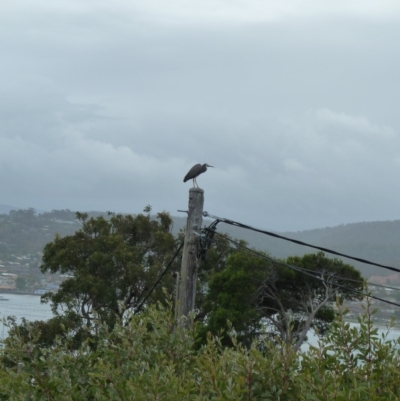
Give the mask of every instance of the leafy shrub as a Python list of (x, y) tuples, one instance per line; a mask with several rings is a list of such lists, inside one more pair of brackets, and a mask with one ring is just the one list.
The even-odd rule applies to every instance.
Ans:
[[(360, 319), (360, 326), (355, 328), (344, 322), (342, 314), (337, 317), (330, 331), (317, 347), (312, 347), (306, 352), (295, 353), (290, 346), (265, 342), (261, 350), (254, 346), (246, 349), (232, 336), (233, 347), (223, 347), (220, 338), (209, 335), (207, 344), (196, 350), (197, 331), (196, 324), (187, 329), (185, 325), (177, 325), (170, 309), (160, 306), (150, 307), (140, 315), (134, 315), (128, 324), (117, 323), (112, 330), (106, 325), (96, 321), (96, 347), (92, 347), (89, 338), (76, 351), (68, 344), (69, 338), (59, 337), (53, 347), (39, 348), (33, 337), (31, 341), (27, 341), (27, 335), (20, 336), (17, 332), (9, 339), (0, 354), (0, 400), (139, 400), (177, 401), (182, 400), (266, 400), (276, 401), (311, 400), (398, 400), (400, 396), (400, 368), (398, 346), (400, 342), (388, 341), (385, 336), (379, 336), (371, 321), (370, 304)], [(32, 331), (32, 336), (39, 335)]]

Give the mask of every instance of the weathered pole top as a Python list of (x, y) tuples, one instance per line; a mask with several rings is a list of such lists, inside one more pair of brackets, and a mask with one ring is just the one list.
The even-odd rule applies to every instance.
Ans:
[(204, 190), (198, 187), (193, 187), (189, 189), (189, 192), (195, 192), (204, 193)]

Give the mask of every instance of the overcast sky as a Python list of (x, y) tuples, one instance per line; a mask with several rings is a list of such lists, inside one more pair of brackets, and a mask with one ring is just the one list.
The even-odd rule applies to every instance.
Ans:
[(205, 210), (210, 213), (267, 229), (294, 231), (364, 221), (400, 219), (400, 2), (396, 0), (229, 0), (14, 0), (0, 2), (0, 203), (20, 208), (94, 210), (137, 213), (150, 203), (154, 212), (166, 210), (177, 216), (176, 209), (186, 209), (191, 182), (183, 183), (183, 177), (195, 163), (208, 163), (215, 166), (197, 179), (205, 193)]

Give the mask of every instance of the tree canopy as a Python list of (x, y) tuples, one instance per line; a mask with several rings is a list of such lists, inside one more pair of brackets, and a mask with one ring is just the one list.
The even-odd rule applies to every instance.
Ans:
[(340, 301), (361, 298), (357, 291), (363, 290), (363, 281), (360, 273), (351, 266), (337, 259), (329, 259), (321, 252), (317, 254), (309, 254), (302, 257), (292, 257), (278, 263), (248, 252), (238, 250), (227, 257), (225, 268), (215, 274), (210, 278), (203, 306), (207, 312), (202, 314), (204, 330), (218, 333), (222, 329), (227, 329), (227, 319), (238, 332), (240, 340), (250, 344), (255, 337), (265, 334), (265, 329), (271, 337), (276, 336), (298, 349), (306, 338), (308, 330), (313, 327), (323, 334), (335, 317), (334, 306), (337, 296)]
[[(214, 241), (214, 245), (207, 252), (207, 256), (198, 273), (195, 319), (200, 328), (200, 338), (205, 342), (209, 331), (216, 334), (226, 331), (222, 339), (224, 344), (231, 343), (227, 332), (231, 324), (237, 332), (238, 339), (248, 346), (257, 338), (268, 336), (282, 340), (298, 349), (306, 338), (309, 328), (315, 328), (321, 333), (325, 332), (335, 315), (333, 304), (337, 296), (340, 300), (360, 298), (357, 294), (363, 287), (362, 277), (357, 270), (337, 259), (329, 259), (321, 252), (275, 262), (265, 254), (247, 250), (242, 240), (232, 249), (229, 237), (218, 236)], [(42, 273), (65, 274), (69, 276), (55, 293), (50, 292), (41, 297), (43, 302), (51, 302), (54, 318), (48, 322), (48, 330), (45, 322), (37, 322), (41, 335), (40, 342), (50, 344), (57, 334), (65, 336), (60, 326), (68, 329), (77, 340), (85, 338), (85, 327), (92, 327), (94, 319), (99, 319), (112, 328), (116, 321), (123, 318), (126, 310), (135, 311), (145, 298), (176, 250), (181, 241), (182, 233), (175, 239), (171, 233), (172, 218), (165, 211), (151, 218), (149, 205), (143, 213), (136, 216), (109, 213), (108, 220), (102, 216), (90, 217), (84, 213), (77, 213), (76, 218), (82, 227), (73, 234), (64, 237), (58, 236), (44, 247), (41, 269)], [(164, 302), (163, 286), (171, 295), (177, 288), (172, 273), (180, 269), (180, 261), (176, 259), (171, 268), (171, 274), (166, 274), (145, 303), (149, 305), (157, 301)]]
[[(86, 214), (77, 213), (77, 218), (83, 225), (75, 234), (62, 238), (58, 236), (44, 247), (41, 269), (42, 273), (66, 274), (71, 276), (62, 283), (57, 293), (48, 293), (41, 297), (43, 302), (51, 301), (54, 316), (67, 316), (73, 321), (79, 320), (86, 326), (91, 327), (95, 311), (99, 318), (112, 327), (117, 318), (121, 318), (126, 310), (135, 308), (147, 293), (150, 286), (154, 283), (175, 250), (175, 240), (170, 231), (172, 221), (168, 213), (158, 213), (154, 220), (149, 213), (135, 216), (116, 214), (111, 214), (107, 220), (101, 216), (89, 219)], [(171, 275), (166, 275), (162, 283), (151, 295), (149, 303), (165, 299), (162, 290), (163, 286), (172, 292), (173, 280)], [(177, 268), (177, 263), (171, 269)]]

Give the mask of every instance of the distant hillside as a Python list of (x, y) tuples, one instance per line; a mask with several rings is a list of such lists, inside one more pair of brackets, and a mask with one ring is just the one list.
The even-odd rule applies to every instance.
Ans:
[[(343, 225), (333, 227), (297, 232), (287, 232), (279, 234), (308, 243), (335, 250), (339, 252), (400, 268), (400, 219), (395, 221), (367, 222)], [(56, 233), (62, 236), (73, 234), (80, 227), (80, 223), (75, 220), (75, 212), (68, 210), (57, 210), (37, 214), (34, 209), (3, 212), (0, 204), (0, 259), (9, 260), (12, 254), (19, 255), (40, 252), (45, 244), (53, 239)], [(230, 234), (233, 238), (246, 240), (250, 246), (267, 252), (272, 256), (279, 258), (318, 252), (316, 250), (247, 230), (220, 223), (218, 227), (218, 232)], [(359, 269), (365, 277), (389, 275), (393, 272), (379, 268), (370, 266), (344, 259), (348, 263), (352, 264)], [(173, 234), (176, 235), (186, 224), (186, 215), (173, 217)], [(89, 212), (89, 215), (95, 217), (101, 215), (107, 218), (107, 212)], [(203, 226), (208, 226), (213, 220), (203, 220)], [(268, 227), (256, 227), (268, 230)]]
[[(369, 222), (357, 223), (297, 232), (286, 232), (278, 234), (318, 246), (328, 248), (342, 253), (395, 267), (400, 268), (400, 219), (395, 221)], [(293, 243), (251, 231), (237, 228), (226, 224), (220, 223), (218, 227), (219, 232), (225, 232), (236, 238), (246, 240), (251, 247), (266, 251), (272, 256), (279, 258), (284, 258), (295, 255), (301, 256), (307, 253), (319, 252), (312, 248), (298, 245)], [(394, 274), (391, 271), (356, 262), (348, 259), (342, 259), (356, 267), (367, 277), (374, 275), (380, 276)], [(268, 231), (268, 227), (257, 227)]]
[(15, 208), (9, 205), (0, 204), (0, 214), (8, 214), (9, 212), (10, 211), (15, 209)]
[(41, 252), (46, 243), (52, 241), (56, 234), (63, 236), (74, 233), (80, 227), (80, 223), (75, 220), (75, 213), (68, 211), (55, 211), (55, 213), (46, 213), (37, 215), (33, 209), (25, 210), (12, 210), (7, 214), (0, 214), (0, 260), (5, 261), (11, 261), (17, 256), (33, 254)]

